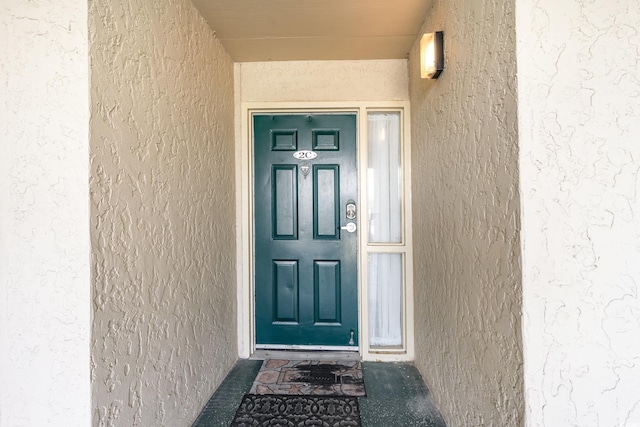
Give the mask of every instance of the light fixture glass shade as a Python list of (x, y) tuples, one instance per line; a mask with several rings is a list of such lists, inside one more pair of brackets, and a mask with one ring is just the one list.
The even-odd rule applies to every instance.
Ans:
[(424, 78), (434, 79), (438, 77), (444, 68), (443, 32), (441, 31), (431, 33), (427, 33), (422, 36), (420, 43), (420, 51), (421, 77)]

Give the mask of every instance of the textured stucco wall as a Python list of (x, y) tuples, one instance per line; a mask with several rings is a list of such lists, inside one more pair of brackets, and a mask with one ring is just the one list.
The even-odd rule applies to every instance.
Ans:
[(240, 82), (240, 98), (242, 102), (290, 102), (339, 101), (371, 101), (408, 100), (407, 60), (364, 60), (362, 61), (294, 61), (243, 63), (236, 64), (236, 72)]
[(92, 0), (89, 9), (91, 81), (91, 180), (91, 230), (93, 293), (92, 297), (93, 323), (91, 347), (94, 424), (102, 426), (167, 426), (190, 425), (237, 357), (236, 340), (234, 132), (234, 99), (233, 62), (188, 0), (149, 1), (141, 0)]
[(640, 2), (633, 0), (579, 0), (570, 2), (517, 0), (520, 155), (522, 203), (523, 276), (526, 408), (527, 426), (640, 426), (640, 198)]
[(87, 1), (70, 0), (59, 3), (36, 1), (0, 1), (0, 425), (8, 427), (90, 425), (89, 340), (90, 311), (89, 202), (88, 110)]
[(510, 0), (436, 0), (427, 18), (423, 31), (444, 30), (446, 56), (444, 72), (437, 81), (420, 80), (418, 41), (410, 54), (410, 85), (412, 112), (412, 152), (416, 341), (416, 363), (434, 394), (436, 402), (451, 426), (519, 426), (523, 424), (524, 410), (521, 325), (521, 281), (519, 228), (519, 213), (514, 2)]

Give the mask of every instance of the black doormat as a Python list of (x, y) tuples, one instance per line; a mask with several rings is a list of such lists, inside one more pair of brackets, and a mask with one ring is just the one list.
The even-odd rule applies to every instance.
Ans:
[(357, 398), (353, 397), (318, 396), (282, 395), (258, 395), (246, 394), (243, 399), (230, 427), (268, 426), (277, 427), (313, 426), (332, 427), (361, 427), (360, 414)]

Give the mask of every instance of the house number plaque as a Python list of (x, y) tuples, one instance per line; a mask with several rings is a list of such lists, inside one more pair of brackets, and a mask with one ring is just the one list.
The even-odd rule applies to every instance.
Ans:
[(316, 158), (317, 157), (317, 153), (313, 151), (307, 150), (301, 150), (293, 153), (294, 158), (298, 159), (299, 160), (311, 160)]

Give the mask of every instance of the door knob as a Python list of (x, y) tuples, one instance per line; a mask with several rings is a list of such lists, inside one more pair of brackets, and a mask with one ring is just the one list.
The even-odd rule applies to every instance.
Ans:
[(341, 226), (340, 228), (341, 230), (345, 230), (350, 233), (354, 233), (356, 231), (357, 227), (355, 223), (354, 222), (350, 222), (345, 226)]

